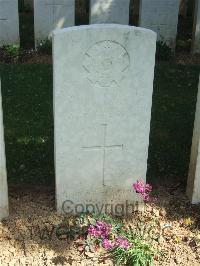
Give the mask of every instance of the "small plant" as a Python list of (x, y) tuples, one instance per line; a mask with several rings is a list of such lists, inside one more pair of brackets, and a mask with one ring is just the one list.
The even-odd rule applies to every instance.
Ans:
[(154, 255), (155, 257), (155, 252), (151, 249), (150, 245), (146, 243), (142, 240), (135, 237), (128, 237), (129, 241), (129, 246), (130, 247), (126, 248), (119, 246), (112, 250), (112, 254), (116, 265), (120, 265), (137, 266), (142, 266), (153, 265)]
[(0, 50), (1, 50), (1, 54), (7, 57), (14, 62), (17, 62), (19, 58), (20, 54), (20, 49), (19, 45), (17, 45), (11, 44), (13, 45), (6, 45), (2, 46)]
[(43, 40), (37, 43), (37, 50), (39, 53), (44, 54), (51, 55), (52, 53), (52, 40), (48, 39), (44, 39), (46, 40)]
[[(149, 221), (141, 221), (141, 224), (136, 224), (134, 228), (129, 225), (127, 228), (121, 221), (105, 214), (100, 214), (100, 215), (88, 213), (84, 213), (70, 222), (68, 221), (58, 227), (56, 232), (60, 238), (64, 237), (70, 240), (76, 239), (77, 249), (81, 252), (85, 252), (85, 254), (97, 252), (109, 253), (116, 265), (139, 266), (148, 266), (153, 265), (154, 258), (158, 257), (158, 252), (153, 249), (153, 241), (158, 241), (160, 230), (155, 220)], [(149, 201), (149, 195), (152, 190), (152, 186), (150, 184), (146, 184), (140, 180), (133, 184), (133, 187), (138, 194), (139, 192), (145, 201)]]
[[(156, 254), (151, 247), (141, 236), (137, 235), (130, 229), (125, 228), (123, 224), (115, 222), (112, 218), (108, 219), (108, 216), (105, 216), (106, 222), (102, 216), (100, 221), (96, 217), (88, 227), (88, 234), (87, 238), (94, 247), (98, 247), (104, 249), (111, 254), (116, 264), (114, 265), (137, 265), (139, 266), (153, 265), (153, 261)], [(106, 221), (111, 220), (111, 223)], [(88, 249), (88, 243), (87, 246)]]
[(162, 40), (158, 41), (157, 40), (156, 49), (156, 59), (159, 60), (166, 60), (166, 61), (170, 59), (172, 55), (172, 51), (170, 47)]

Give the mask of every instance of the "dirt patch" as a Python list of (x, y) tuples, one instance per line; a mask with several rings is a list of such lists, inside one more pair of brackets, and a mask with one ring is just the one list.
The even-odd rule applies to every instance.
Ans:
[(47, 64), (52, 64), (52, 57), (50, 54), (44, 53), (39, 52), (33, 49), (27, 50), (20, 49), (18, 50), (14, 50), (8, 51), (8, 48), (4, 47), (1, 47), (0, 50), (0, 63), (11, 64), (9, 63), (24, 64), (36, 64), (40, 63)]
[(200, 54), (191, 54), (185, 53), (187, 54), (181, 53), (177, 53), (174, 59), (174, 63), (176, 64), (185, 65), (200, 65)]
[[(68, 238), (64, 235), (60, 236), (57, 232), (58, 226), (66, 218), (62, 215), (56, 213), (55, 208), (55, 203), (54, 192), (51, 188), (41, 187), (24, 187), (14, 186), (10, 188), (10, 217), (0, 222), (0, 265), (115, 265), (108, 254), (100, 252), (90, 253), (79, 251), (76, 238), (72, 239)], [(162, 231), (159, 238), (154, 241), (155, 248), (161, 251), (161, 255), (155, 258), (155, 265), (200, 265), (200, 206), (192, 206), (185, 196), (184, 191), (180, 188), (167, 188), (160, 187), (156, 193), (159, 200), (152, 204), (147, 204), (144, 213), (134, 213), (132, 217), (124, 220), (126, 226), (131, 226), (137, 230), (138, 225), (138, 221), (145, 221), (144, 226), (150, 224), (152, 220), (155, 220), (157, 225), (154, 237), (157, 233)]]

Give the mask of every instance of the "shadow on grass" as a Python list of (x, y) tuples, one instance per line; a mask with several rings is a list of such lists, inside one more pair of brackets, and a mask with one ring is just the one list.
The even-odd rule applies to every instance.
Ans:
[(53, 135), (53, 112), (52, 108), (53, 103), (52, 92), (52, 66), (48, 65), (19, 65), (0, 65), (0, 73), (2, 80), (2, 93), (4, 114), (5, 136), (7, 161), (8, 177), (9, 183), (48, 184), (54, 184), (54, 168)]
[(155, 74), (152, 113), (150, 139), (147, 177), (148, 182), (155, 184), (175, 184), (180, 182), (186, 185), (192, 137), (196, 100), (200, 67), (198, 66), (183, 66), (168, 64), (160, 64), (156, 66)]

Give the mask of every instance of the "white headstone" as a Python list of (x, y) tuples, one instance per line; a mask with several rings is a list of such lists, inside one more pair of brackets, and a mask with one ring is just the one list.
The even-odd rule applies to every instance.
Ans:
[(34, 23), (35, 37), (35, 41), (36, 45), (40, 40), (50, 39), (52, 36), (52, 31), (56, 29), (65, 28), (65, 27), (74, 26), (75, 22), (75, 1), (73, 0), (34, 0)]
[(57, 207), (60, 212), (66, 199), (72, 201), (74, 205), (90, 203), (95, 204), (112, 203), (124, 203), (128, 200), (133, 202), (137, 197), (132, 188), (132, 184), (139, 178), (146, 179), (146, 175), (150, 125), (156, 40), (156, 34), (149, 30), (127, 26), (111, 24), (83, 26), (60, 30), (54, 32), (53, 48), (54, 68), (54, 108), (55, 130), (55, 157), (56, 175)]
[(130, 0), (90, 0), (90, 24), (109, 23), (113, 23), (129, 25), (129, 8)]
[(195, 3), (194, 19), (193, 30), (193, 45), (192, 49), (193, 53), (200, 53), (200, 1), (198, 0), (196, 0)]
[(19, 44), (19, 25), (18, 6), (18, 0), (0, 0), (0, 46), (4, 45), (13, 44)]
[(179, 8), (180, 0), (141, 0), (140, 11), (139, 25), (142, 27), (150, 29), (156, 32), (158, 37), (158, 40), (161, 40), (165, 42), (173, 49), (175, 48), (176, 42), (177, 29), (178, 21)]
[(6, 165), (5, 152), (4, 141), (4, 137), (3, 118), (2, 104), (1, 95), (1, 82), (0, 84), (0, 219), (4, 218), (8, 216), (8, 195), (7, 182)]
[(190, 199), (192, 203), (200, 203), (200, 84), (199, 82), (199, 87), (196, 106), (196, 111), (194, 125), (193, 137), (192, 144), (190, 162), (188, 179), (187, 190), (187, 194)]

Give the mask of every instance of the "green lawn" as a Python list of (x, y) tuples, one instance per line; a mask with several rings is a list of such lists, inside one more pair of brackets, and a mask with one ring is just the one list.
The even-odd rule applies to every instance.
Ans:
[(155, 183), (158, 180), (163, 183), (178, 182), (179, 180), (185, 182), (187, 178), (188, 167), (190, 154), (193, 126), (198, 85), (198, 77), (200, 69), (200, 66), (182, 66), (166, 64), (161, 64), (156, 67), (155, 76), (153, 102), (151, 128), (150, 143), (148, 167), (148, 176), (150, 181)]
[(54, 179), (53, 150), (53, 127), (52, 98), (52, 67), (49, 65), (44, 65), (0, 65), (0, 75), (2, 79), (2, 90), (4, 114), (6, 145), (8, 176), (10, 182), (44, 183), (45, 184), (53, 183)]
[[(36, 184), (54, 184), (53, 142), (52, 79), (52, 66), (43, 64), (37, 65), (26, 65), (15, 64), (11, 65), (0, 65), (0, 75), (2, 79), (2, 87), (4, 114), (8, 173), (9, 182), (22, 182)], [(148, 177), (151, 182), (169, 182), (181, 180), (186, 180), (190, 150), (193, 123), (198, 81), (198, 75), (200, 67), (190, 66), (178, 66), (166, 64), (161, 64), (156, 67), (153, 102), (150, 144), (148, 167)]]

